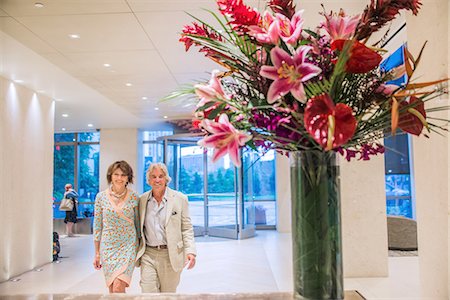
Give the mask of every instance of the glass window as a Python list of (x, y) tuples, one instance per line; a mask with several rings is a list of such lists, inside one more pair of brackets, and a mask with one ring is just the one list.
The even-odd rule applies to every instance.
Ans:
[(78, 136), (78, 140), (81, 142), (99, 142), (100, 140), (100, 134), (97, 130), (97, 132), (89, 132), (79, 133)]
[(252, 203), (248, 197), (252, 197), (254, 206), (254, 221), (256, 226), (276, 226), (276, 193), (275, 170), (275, 151), (271, 150), (266, 153), (250, 150), (244, 152), (243, 156), (244, 160), (244, 202)]
[[(94, 145), (80, 145), (79, 148), (80, 152), (79, 167), (79, 182), (78, 189), (80, 206), (79, 207), (79, 214), (85, 217), (93, 217), (93, 207), (90, 205), (85, 206), (82, 202), (94, 202), (96, 194), (99, 192), (99, 150), (100, 146), (97, 144)], [(81, 205), (84, 205), (82, 208)]]
[(232, 164), (228, 154), (213, 163), (212, 160), (214, 149), (207, 149), (207, 161), (208, 168), (207, 173), (208, 187), (208, 209), (209, 225), (210, 227), (223, 226), (229, 226), (234, 227), (237, 223), (236, 207), (237, 199), (236, 200), (235, 172), (236, 168)]
[[(151, 163), (156, 162), (163, 162), (164, 159), (163, 146), (162, 142), (158, 142), (157, 138), (164, 136), (172, 135), (174, 131), (142, 131), (143, 141), (143, 160), (144, 164), (143, 175), (144, 180), (143, 181), (143, 190), (147, 191), (151, 188), (147, 183), (146, 176), (146, 172)], [(169, 186), (173, 187), (173, 183)], [(169, 173), (172, 174), (170, 171), (169, 169)]]
[(407, 134), (398, 133), (397, 135), (385, 138), (384, 143), (386, 148), (385, 159), (385, 179), (386, 199), (387, 215), (393, 215), (414, 218), (413, 214), (412, 187), (410, 172), (409, 151), (409, 138)]
[(75, 142), (75, 133), (66, 133), (62, 134), (55, 134), (54, 137), (54, 141), (55, 143), (62, 142)]
[[(73, 146), (60, 145), (56, 144), (54, 148), (54, 166), (53, 189), (53, 202), (59, 202), (63, 197), (65, 190), (64, 188), (67, 183), (74, 183), (75, 173), (75, 167), (74, 169), (75, 161), (75, 150)], [(59, 211), (58, 206), (59, 205), (55, 205), (54, 210), (54, 218), (65, 218), (65, 212)]]
[(65, 212), (59, 211), (59, 203), (63, 196), (65, 184), (71, 183), (79, 195), (78, 217), (92, 217), (95, 197), (99, 190), (99, 136), (99, 132), (87, 132), (81, 133), (55, 134), (54, 163), (54, 183), (53, 188), (54, 212), (54, 218), (65, 218)]

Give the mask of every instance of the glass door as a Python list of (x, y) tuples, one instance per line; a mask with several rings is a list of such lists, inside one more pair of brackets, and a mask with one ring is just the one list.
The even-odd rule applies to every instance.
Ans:
[(246, 216), (254, 210), (252, 197), (248, 197), (244, 200), (243, 193), (238, 191), (243, 191), (243, 171), (234, 167), (227, 155), (213, 164), (212, 159), (213, 150), (206, 151), (197, 145), (197, 137), (178, 135), (174, 135), (160, 138), (163, 145), (164, 159), (172, 179), (168, 186), (187, 195), (189, 200), (189, 207), (195, 235), (206, 235), (237, 239), (255, 236), (254, 219)]
[(211, 236), (223, 237), (237, 239), (238, 237), (238, 226), (237, 205), (238, 201), (236, 168), (232, 165), (228, 155), (223, 157), (214, 163), (212, 162), (213, 150), (209, 148), (206, 154), (207, 180), (207, 187), (206, 200), (207, 212), (208, 234)]

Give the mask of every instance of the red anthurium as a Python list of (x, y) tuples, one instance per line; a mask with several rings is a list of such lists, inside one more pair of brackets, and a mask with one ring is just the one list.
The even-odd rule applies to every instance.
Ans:
[(348, 105), (341, 103), (335, 104), (328, 94), (321, 94), (308, 100), (304, 115), (304, 121), (306, 129), (311, 136), (326, 150), (330, 150), (346, 143), (353, 135), (356, 129), (356, 119), (353, 115), (353, 111)]
[(363, 44), (357, 41), (345, 40), (341, 39), (333, 42), (331, 45), (332, 50), (337, 50), (342, 51), (346, 42), (353, 43), (352, 47), (350, 51), (350, 56), (346, 64), (346, 71), (349, 73), (366, 73), (370, 71), (379, 65), (382, 59), (381, 55), (380, 55), (375, 51), (367, 47)]
[[(399, 103), (399, 112), (400, 110), (399, 116), (398, 127), (404, 131), (414, 135), (419, 136), (423, 129), (424, 125), (428, 127), (426, 120), (426, 114), (424, 106), (424, 102), (420, 99), (412, 95), (408, 101), (404, 101)], [(411, 106), (407, 110), (401, 111), (404, 106)]]

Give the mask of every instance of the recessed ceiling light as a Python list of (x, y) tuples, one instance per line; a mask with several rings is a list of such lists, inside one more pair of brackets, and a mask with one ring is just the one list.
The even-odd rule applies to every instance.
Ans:
[(129, 83), (124, 84), (129, 87), (132, 86), (132, 85), (133, 84)]
[(142, 100), (147, 100), (149, 98), (145, 96), (144, 97), (143, 95)]
[(65, 113), (60, 116), (67, 118), (66, 117), (70, 116), (69, 115)]
[(157, 107), (155, 107), (154, 110), (159, 110), (159, 108)]
[(93, 127), (93, 124), (89, 124), (86, 126), (90, 127)]
[(80, 35), (76, 34), (69, 34), (69, 37), (72, 39), (79, 39), (80, 37)]
[(112, 66), (108, 63), (104, 63), (103, 66), (108, 68), (108, 67)]
[(167, 116), (162, 117), (165, 119), (166, 119), (169, 117)]
[(60, 130), (65, 131), (66, 131), (66, 128), (63, 128)]
[(44, 4), (39, 2), (37, 2), (33, 5), (37, 8), (43, 8), (44, 6)]

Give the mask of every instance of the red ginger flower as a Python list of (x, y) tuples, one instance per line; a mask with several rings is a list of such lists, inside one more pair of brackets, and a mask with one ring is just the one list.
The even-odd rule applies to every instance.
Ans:
[(258, 25), (260, 21), (260, 16), (259, 12), (250, 7), (245, 5), (242, 0), (218, 0), (217, 2), (219, 9), (219, 11), (230, 19), (230, 24), (235, 25), (232, 27), (236, 30), (239, 30), (245, 32), (247, 31), (246, 27), (253, 25)]
[(308, 132), (314, 139), (318, 143), (327, 151), (345, 144), (355, 133), (357, 123), (352, 110), (348, 105), (341, 103), (335, 104), (328, 94), (324, 94), (311, 98), (307, 103), (304, 115), (304, 121), (305, 127)]
[(350, 52), (350, 56), (346, 64), (346, 71), (349, 73), (366, 73), (370, 71), (379, 65), (382, 59), (381, 55), (365, 46), (365, 45), (357, 41), (343, 40), (335, 40), (331, 45), (332, 50), (338, 49), (336, 50), (342, 51), (346, 42), (353, 43)]
[(419, 10), (422, 3), (418, 0), (371, 0), (370, 6), (367, 6), (362, 16), (361, 21), (357, 28), (355, 36), (357, 40), (361, 40), (369, 37), (372, 33), (377, 31), (383, 27), (387, 23), (393, 20), (401, 9), (411, 10), (414, 15), (417, 15)]
[[(188, 51), (192, 45), (201, 45), (197, 42), (196, 42), (189, 37), (189, 35), (195, 35), (199, 36), (208, 37), (215, 40), (222, 41), (222, 37), (215, 32), (210, 30), (205, 24), (199, 25), (198, 23), (194, 22), (193, 21), (192, 25), (185, 25), (182, 32), (181, 36), (182, 36), (179, 40), (179, 41), (184, 43), (185, 45), (185, 50)], [(204, 49), (203, 52), (205, 52)]]

